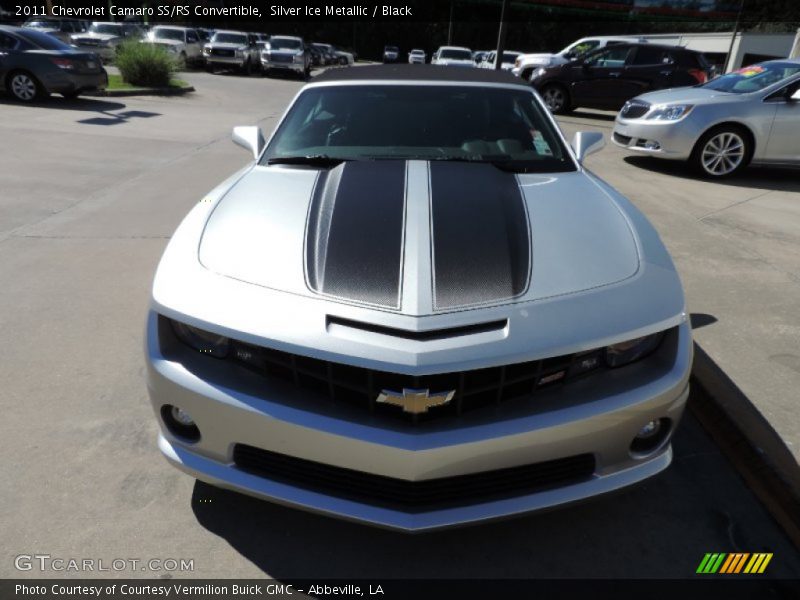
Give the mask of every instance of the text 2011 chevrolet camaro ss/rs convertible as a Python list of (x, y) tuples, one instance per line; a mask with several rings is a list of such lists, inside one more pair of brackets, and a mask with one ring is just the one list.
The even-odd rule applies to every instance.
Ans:
[(254, 127), (235, 128), (233, 140), (251, 150), (255, 160), (202, 198), (178, 227), (157, 267), (146, 331), (149, 394), (160, 425), (159, 449), (174, 466), (206, 482), (297, 508), (394, 529), (420, 531), (479, 522), (560, 506), (628, 486), (666, 469), (672, 458), (670, 441), (687, 399), (692, 346), (682, 287), (672, 261), (654, 228), (630, 202), (580, 165), (584, 156), (602, 146), (601, 134), (578, 133), (569, 147), (535, 91), (512, 75), (493, 71), (398, 65), (332, 71), (315, 78), (294, 99), (268, 143)]

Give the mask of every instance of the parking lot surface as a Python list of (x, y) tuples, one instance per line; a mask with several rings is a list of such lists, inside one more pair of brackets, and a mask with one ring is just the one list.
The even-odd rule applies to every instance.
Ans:
[[(142, 334), (150, 284), (159, 256), (180, 219), (208, 190), (247, 162), (248, 155), (229, 141), (233, 125), (257, 124), (269, 131), (301, 84), (297, 81), (192, 73), (185, 76), (199, 91), (183, 98), (55, 99), (36, 106), (20, 106), (0, 97), (2, 160), (0, 179), (0, 379), (3, 383), (0, 450), (3, 454), (0, 523), (4, 541), (0, 577), (91, 576), (97, 573), (16, 571), (13, 558), (20, 554), (44, 553), (63, 558), (192, 559), (193, 572), (108, 572), (102, 576), (247, 577), (692, 577), (705, 552), (775, 552), (766, 577), (800, 577), (798, 553), (689, 413), (675, 438), (673, 467), (637, 488), (566, 509), (495, 524), (417, 536), (381, 531), (282, 508), (198, 483), (168, 466), (155, 446), (157, 426), (147, 399), (143, 373)], [(734, 185), (714, 185), (685, 178), (669, 167), (625, 159), (613, 148), (591, 158), (588, 165), (630, 197), (655, 221), (682, 271), (693, 312), (741, 311), (740, 337), (730, 340), (708, 336), (709, 349), (736, 355), (736, 345), (748, 346), (747, 328), (769, 327), (775, 311), (789, 310), (800, 295), (789, 295), (796, 260), (770, 248), (751, 260), (752, 272), (725, 273), (752, 278), (754, 295), (760, 287), (772, 301), (758, 313), (746, 312), (738, 286), (725, 287), (720, 270), (729, 250), (706, 246), (687, 222), (713, 228), (742, 257), (758, 242), (732, 230), (753, 218), (747, 198), (780, 202), (797, 179), (772, 179), (757, 173)], [(579, 115), (564, 119), (565, 129), (609, 129), (604, 115)], [(787, 332), (778, 332), (775, 349), (765, 354), (791, 355)]]

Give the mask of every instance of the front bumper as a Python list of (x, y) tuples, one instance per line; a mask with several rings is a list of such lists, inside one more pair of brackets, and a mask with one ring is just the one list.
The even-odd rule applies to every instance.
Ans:
[(285, 62), (278, 62), (261, 58), (261, 65), (264, 70), (272, 70), (270, 69), (290, 71), (300, 74), (304, 73), (305, 69), (305, 65), (303, 63)]
[(228, 66), (243, 67), (246, 61), (246, 57), (242, 56), (235, 56), (231, 57), (211, 55), (206, 54), (204, 57), (206, 65), (211, 66), (219, 65), (220, 66)]
[(70, 93), (105, 89), (108, 85), (108, 76), (106, 70), (101, 68), (100, 72), (94, 73), (71, 73), (65, 70), (54, 71), (43, 74), (40, 79), (41, 82), (47, 91), (51, 93)]
[[(624, 119), (617, 116), (612, 136), (613, 143), (628, 150), (669, 159), (684, 160), (689, 158), (701, 129), (696, 129), (690, 121), (688, 117), (676, 122), (650, 121), (643, 119)], [(657, 147), (647, 147), (647, 142), (657, 143)]]
[[(514, 408), (482, 411), (430, 426), (408, 427), (378, 422), (367, 413), (361, 420), (311, 401), (300, 392), (247, 371), (167, 342), (163, 350), (158, 314), (149, 313), (146, 345), (149, 395), (161, 427), (158, 447), (172, 465), (206, 482), (293, 507), (350, 520), (404, 531), (422, 531), (488, 521), (568, 504), (637, 483), (665, 469), (671, 461), (670, 436), (645, 457), (631, 455), (630, 443), (643, 424), (652, 419), (669, 418), (671, 434), (680, 419), (687, 399), (692, 353), (689, 323), (677, 327), (669, 340), (671, 348), (666, 359), (649, 359), (612, 372), (610, 377), (584, 379), (540, 395), (535, 404), (514, 401)], [(310, 461), (407, 481), (431, 480), (543, 462), (588, 453), (595, 458), (595, 473), (581, 481), (522, 495), (413, 512), (342, 497), (256, 475), (237, 468), (232, 455), (238, 443)], [(191, 444), (171, 434), (160, 416), (164, 404), (177, 405), (190, 413), (201, 431), (201, 440)]]

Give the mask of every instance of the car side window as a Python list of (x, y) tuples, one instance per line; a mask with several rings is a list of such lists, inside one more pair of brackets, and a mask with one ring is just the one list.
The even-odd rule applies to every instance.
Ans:
[(187, 41), (190, 43), (194, 43), (198, 42), (198, 38), (197, 34), (193, 31), (188, 31), (187, 34)]
[(624, 66), (631, 48), (623, 46), (616, 46), (598, 52), (587, 58), (586, 64), (597, 67), (615, 68)]
[(674, 59), (669, 52), (662, 49), (650, 47), (639, 47), (630, 60), (630, 64), (636, 66), (646, 66), (670, 64), (674, 63)]

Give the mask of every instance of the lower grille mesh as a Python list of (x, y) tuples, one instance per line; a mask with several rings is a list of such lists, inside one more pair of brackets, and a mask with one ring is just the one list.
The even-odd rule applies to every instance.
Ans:
[(234, 463), (242, 470), (274, 481), (368, 504), (387, 507), (410, 512), (418, 512), (522, 495), (584, 481), (591, 477), (595, 469), (595, 460), (592, 454), (583, 454), (560, 459), (491, 471), (420, 481), (408, 481), (329, 465), (272, 452), (238, 443), (234, 448)]

